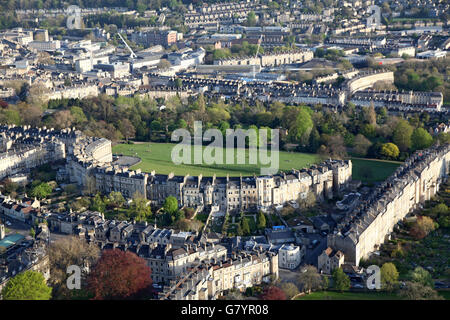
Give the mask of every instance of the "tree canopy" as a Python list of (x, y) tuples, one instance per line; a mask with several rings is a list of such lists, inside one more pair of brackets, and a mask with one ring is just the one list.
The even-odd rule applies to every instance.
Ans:
[(350, 287), (350, 278), (346, 275), (342, 269), (343, 268), (337, 268), (333, 271), (332, 275), (334, 286), (335, 289), (342, 292), (343, 291), (348, 290)]
[(119, 299), (131, 299), (141, 297), (147, 294), (152, 282), (151, 277), (151, 270), (144, 259), (129, 251), (123, 251), (116, 249), (103, 251), (101, 257), (93, 268), (88, 278), (88, 287), (90, 292), (94, 295), (94, 299), (101, 300), (106, 299), (114, 300)]
[(29, 270), (19, 274), (11, 279), (2, 290), (2, 296), (4, 300), (48, 300), (51, 298), (52, 288), (46, 285), (46, 281), (44, 277), (40, 272), (34, 271)]

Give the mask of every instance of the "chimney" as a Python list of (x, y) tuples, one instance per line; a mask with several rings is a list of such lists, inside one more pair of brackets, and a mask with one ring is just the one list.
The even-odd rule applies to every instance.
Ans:
[(5, 228), (4, 224), (0, 224), (0, 240), (3, 240), (5, 237)]

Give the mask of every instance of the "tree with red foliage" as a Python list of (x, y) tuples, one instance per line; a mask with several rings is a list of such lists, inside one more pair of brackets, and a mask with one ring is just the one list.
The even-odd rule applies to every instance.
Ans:
[(418, 216), (416, 221), (412, 226), (410, 230), (410, 235), (416, 239), (417, 240), (419, 240), (425, 238), (430, 232), (434, 231), (436, 227), (434, 221), (430, 217), (424, 216)]
[(98, 300), (107, 299), (111, 300), (118, 299), (135, 299), (148, 297), (151, 291), (151, 269), (147, 265), (144, 259), (129, 251), (123, 251), (116, 249), (111, 250), (105, 250), (89, 275), (88, 280), (88, 290), (93, 294), (94, 298)]
[(266, 288), (265, 288), (261, 296), (259, 297), (263, 300), (286, 300), (286, 296), (282, 289), (279, 288), (275, 286), (270, 286)]

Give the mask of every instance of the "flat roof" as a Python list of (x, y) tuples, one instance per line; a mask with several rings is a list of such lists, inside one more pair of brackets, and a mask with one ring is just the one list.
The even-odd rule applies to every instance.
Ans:
[(0, 247), (8, 248), (25, 238), (23, 235), (19, 234), (14, 234), (12, 235), (7, 236), (2, 240), (0, 240)]

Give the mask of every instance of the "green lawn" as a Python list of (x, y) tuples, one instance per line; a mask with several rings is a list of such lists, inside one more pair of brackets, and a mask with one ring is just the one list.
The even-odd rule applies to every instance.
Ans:
[[(260, 165), (245, 164), (229, 165), (209, 165), (183, 164), (177, 165), (172, 162), (171, 157), (171, 151), (175, 144), (165, 143), (141, 143), (137, 144), (118, 144), (113, 147), (113, 153), (141, 157), (141, 162), (131, 167), (133, 169), (139, 168), (146, 172), (150, 172), (154, 169), (156, 173), (163, 174), (167, 174), (172, 172), (176, 175), (182, 175), (189, 174), (194, 176), (201, 174), (204, 176), (211, 176), (215, 174), (218, 176), (238, 176), (242, 173), (243, 176), (256, 175), (260, 174)], [(353, 166), (353, 179), (368, 182), (373, 182), (385, 180), (400, 164), (400, 162), (352, 158)], [(319, 157), (315, 154), (279, 151), (279, 164), (280, 170), (288, 171), (293, 168), (298, 169), (302, 169), (320, 161)], [(246, 150), (246, 160), (248, 163), (248, 150)]]
[(383, 292), (341, 292), (343, 293), (332, 291), (317, 291), (297, 298), (296, 300), (399, 300), (400, 298), (394, 294), (391, 294)]
[(407, 22), (424, 21), (435, 21), (439, 19), (437, 18), (393, 18), (392, 21), (393, 23), (398, 22)]
[(384, 181), (388, 176), (392, 174), (401, 163), (401, 162), (368, 159), (352, 158), (353, 169), (352, 176), (353, 180), (360, 180), (366, 182), (373, 182)]
[(438, 294), (445, 298), (446, 300), (450, 300), (450, 291), (448, 290), (442, 290), (438, 291)]
[[(140, 144), (120, 144), (113, 147), (113, 153), (139, 157), (142, 161), (131, 168), (134, 169), (139, 168), (146, 172), (150, 172), (153, 170), (160, 174), (167, 174), (173, 171), (175, 175), (183, 175), (188, 173), (193, 176), (201, 174), (204, 176), (211, 176), (215, 174), (218, 176), (226, 176), (227, 173), (231, 176), (247, 175), (260, 174), (260, 166), (256, 164), (216, 165), (174, 164), (171, 159), (171, 150), (175, 144), (165, 143), (144, 143)], [(312, 164), (319, 162), (319, 157), (314, 154), (287, 152), (279, 152), (279, 166), (281, 170), (300, 169), (308, 167)], [(248, 150), (246, 150), (246, 162), (248, 162)]]
[(245, 218), (247, 221), (249, 225), (250, 229), (250, 231), (252, 234), (256, 232), (257, 230), (257, 226), (254, 218), (252, 217), (254, 216), (245, 216)]

